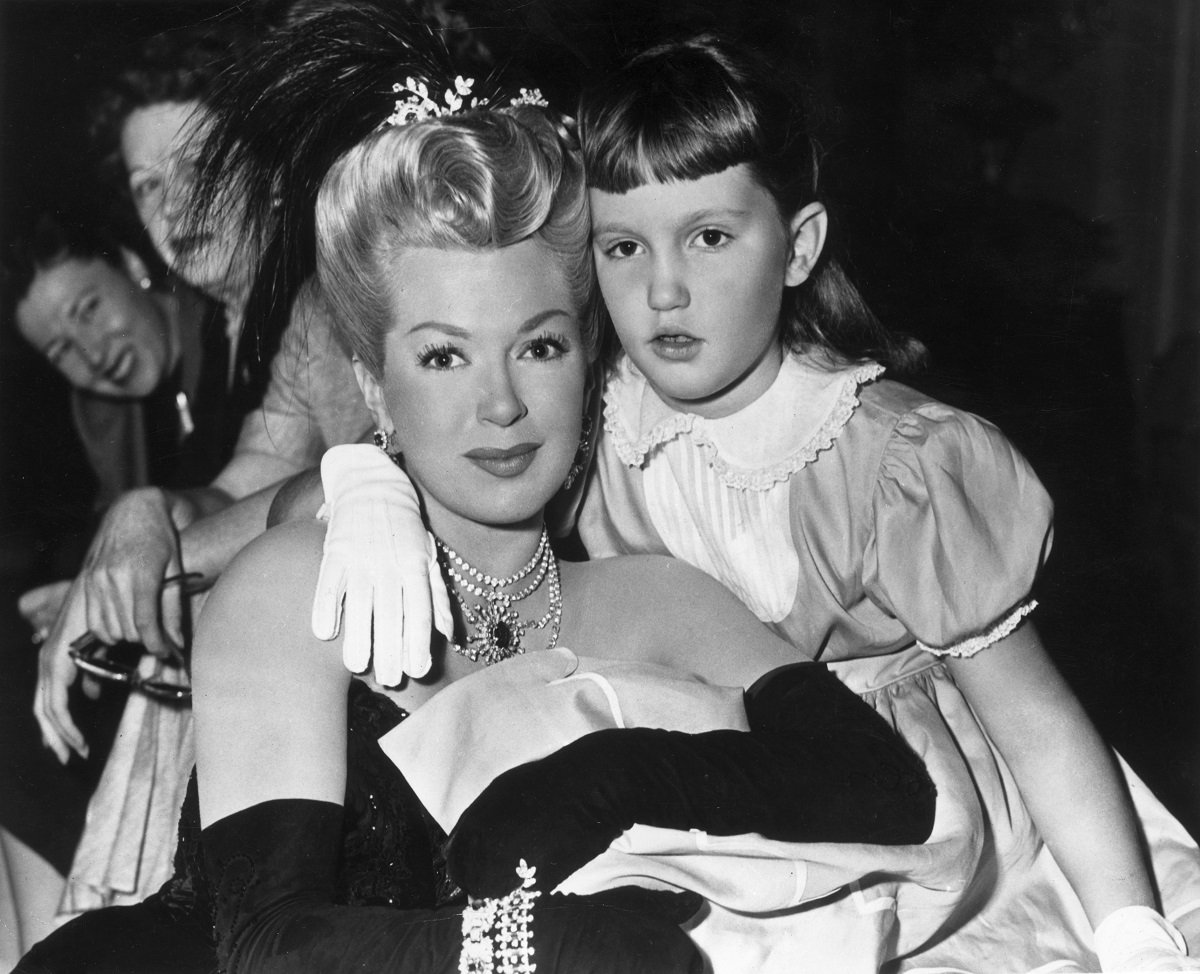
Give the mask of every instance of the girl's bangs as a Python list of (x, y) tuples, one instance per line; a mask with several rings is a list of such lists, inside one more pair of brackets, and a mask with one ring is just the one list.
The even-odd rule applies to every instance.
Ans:
[(754, 113), (726, 95), (724, 99), (639, 98), (624, 111), (613, 111), (593, 126), (586, 126), (583, 147), (588, 187), (621, 194), (652, 182), (670, 182), (698, 179), (757, 158)]

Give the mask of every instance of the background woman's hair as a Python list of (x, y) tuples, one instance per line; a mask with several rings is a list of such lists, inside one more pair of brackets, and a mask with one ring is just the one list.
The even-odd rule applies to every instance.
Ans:
[(94, 151), (98, 154), (101, 177), (111, 187), (126, 197), (129, 193), (128, 178), (121, 152), (121, 141), (124, 124), (132, 112), (155, 105), (196, 101), (205, 102), (217, 78), (245, 52), (250, 42), (249, 33), (232, 23), (221, 23), (202, 27), (173, 30), (156, 36), (143, 43), (131, 56), (125, 66), (100, 92), (90, 111), (90, 132)]
[[(589, 187), (620, 194), (651, 182), (694, 180), (744, 163), (773, 198), (785, 223), (803, 206), (818, 199), (819, 154), (808, 130), (800, 99), (780, 82), (780, 73), (747, 48), (733, 46), (707, 34), (657, 46), (641, 53), (613, 75), (583, 93), (578, 114)], [(876, 360), (901, 372), (919, 366), (926, 352), (920, 342), (884, 329), (827, 247), (807, 282), (785, 291), (779, 334), (786, 347), (824, 354), (836, 363)]]
[[(125, 244), (109, 231), (71, 215), (45, 212), (37, 216), (29, 232), (11, 242), (6, 249), (0, 267), (0, 290), (3, 294), (3, 307), (0, 311), (7, 318), (11, 318), (13, 309), (25, 298), (38, 274), (71, 259), (87, 261), (98, 259), (127, 274), (121, 250)], [(161, 271), (158, 266), (146, 260), (148, 268)]]
[(589, 242), (590, 220), (581, 162), (577, 150), (540, 107), (522, 107), (478, 110), (374, 132), (335, 162), (320, 192), (316, 213), (319, 280), (343, 341), (373, 375), (383, 374), (385, 338), (391, 326), (387, 264), (398, 247), (481, 250), (507, 246), (532, 237), (541, 240), (561, 265), (580, 316), (585, 346), (594, 352), (599, 338), (598, 292)]
[(244, 204), (243, 237), (249, 259), (257, 262), (258, 272), (246, 304), (246, 322), (256, 330), (260, 351), (270, 349), (287, 323), (291, 305), (301, 286), (315, 271), (314, 209), (320, 184), (336, 158), (372, 132), (391, 113), (397, 96), (391, 88), (411, 76), (452, 81), (456, 73), (476, 77), (475, 93), (484, 96), (494, 90), (484, 52), (467, 34), (423, 17), (402, 0), (331, 2), (312, 5), (303, 18), (286, 22), (260, 39), (252, 55), (223, 75), (205, 101), (209, 114), (207, 133), (198, 157), (197, 184), (191, 208), (199, 221), (231, 194)]

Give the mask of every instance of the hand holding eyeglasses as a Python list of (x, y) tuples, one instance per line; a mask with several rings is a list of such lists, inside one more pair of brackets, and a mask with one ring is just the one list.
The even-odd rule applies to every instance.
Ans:
[[(190, 689), (184, 694), (167, 679), (142, 676), (137, 669), (106, 658), (107, 645), (89, 630), (82, 636), (70, 641), (63, 634), (87, 629), (82, 597), (78, 597), (81, 583), (78, 578), (73, 584), (64, 609), (39, 653), (39, 677), (33, 710), (41, 730), (44, 744), (54, 752), (62, 764), (66, 764), (72, 751), (86, 758), (89, 752), (88, 744), (72, 718), (68, 704), (68, 690), (81, 672), (94, 679), (120, 682), (162, 700), (185, 701), (190, 695)], [(191, 598), (207, 587), (206, 579), (195, 573), (179, 573), (163, 580), (163, 587), (179, 586), (179, 601), (185, 646), (190, 645), (191, 627)], [(181, 654), (174, 654), (174, 661), (182, 675), (184, 661)]]

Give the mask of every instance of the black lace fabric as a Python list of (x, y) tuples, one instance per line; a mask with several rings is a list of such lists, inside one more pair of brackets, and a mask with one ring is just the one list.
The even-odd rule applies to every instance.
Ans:
[[(443, 848), (446, 835), (428, 813), (401, 774), (381, 750), (377, 741), (408, 715), (389, 698), (373, 691), (360, 681), (353, 680), (348, 695), (347, 781), (343, 827), (343, 850), (337, 895), (339, 905), (389, 906), (400, 909), (436, 907), (465, 902), (464, 894), (447, 877)], [(200, 838), (200, 823), (196, 777), (193, 773), (181, 813), (174, 877), (159, 890), (159, 900), (173, 918), (179, 919), (198, 911), (211, 918), (213, 905), (204, 875)]]

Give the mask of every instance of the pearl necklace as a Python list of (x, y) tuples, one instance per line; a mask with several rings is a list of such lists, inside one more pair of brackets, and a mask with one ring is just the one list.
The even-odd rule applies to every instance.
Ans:
[[(547, 530), (544, 526), (538, 545), (529, 562), (519, 571), (505, 578), (496, 578), (473, 567), (440, 540), (435, 538), (440, 557), (453, 583), (450, 590), (458, 603), (469, 632), (466, 646), (451, 642), (453, 650), (471, 661), (491, 665), (525, 652), (522, 637), (531, 630), (551, 627), (547, 648), (555, 648), (560, 631), (562, 608), (561, 584), (557, 560), (551, 548)], [(514, 604), (527, 598), (540, 588), (545, 578), (549, 578), (549, 609), (537, 620), (522, 620)], [(532, 574), (534, 578), (516, 593), (503, 590), (522, 581)], [(482, 600), (471, 607), (460, 589)]]

